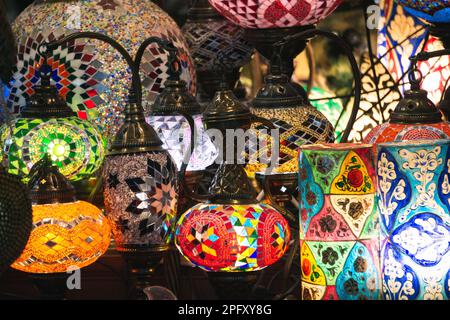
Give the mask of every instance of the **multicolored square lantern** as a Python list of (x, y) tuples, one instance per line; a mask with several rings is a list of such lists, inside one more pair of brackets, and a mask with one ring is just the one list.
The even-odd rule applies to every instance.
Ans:
[(417, 141), (382, 143), (378, 145), (377, 193), (378, 203), (378, 213), (381, 225), (382, 245), (381, 257), (383, 288), (383, 295), (386, 300), (450, 300), (450, 254), (449, 250), (450, 236), (450, 140), (429, 140), (427, 141)]
[(318, 144), (300, 147), (299, 163), (300, 209), (300, 232), (301, 254), (302, 300), (344, 300), (377, 299), (380, 294), (381, 282), (379, 278), (379, 230), (375, 207), (375, 175), (371, 145), (355, 144)]
[(286, 250), (290, 239), (290, 232), (286, 220), (275, 210), (271, 206), (264, 204), (242, 205), (206, 204), (198, 204), (186, 212), (177, 223), (176, 236), (176, 245), (185, 257), (194, 264), (207, 271), (238, 272), (256, 271), (263, 269), (279, 260)]
[(208, 0), (225, 18), (245, 28), (257, 29), (278, 28), (312, 25), (323, 19), (333, 12), (340, 4), (342, 0), (256, 0), (252, 1), (240, 0)]
[(170, 242), (173, 232), (177, 207), (178, 193), (177, 168), (167, 151), (159, 152), (150, 152), (143, 153), (115, 155), (107, 158), (104, 169), (104, 179), (105, 183), (104, 190), (105, 208), (113, 227), (113, 233), (118, 251), (125, 251), (135, 249), (146, 249), (150, 247), (165, 246)]

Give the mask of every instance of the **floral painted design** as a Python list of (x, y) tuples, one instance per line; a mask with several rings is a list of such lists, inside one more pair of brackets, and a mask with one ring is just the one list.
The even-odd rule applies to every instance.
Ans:
[(387, 152), (380, 152), (378, 164), (378, 187), (377, 191), (378, 195), (378, 206), (382, 221), (388, 230), (391, 228), (394, 222), (397, 211), (403, 200), (407, 200), (409, 194), (405, 180), (406, 179), (401, 178), (396, 169), (394, 162), (389, 160)]

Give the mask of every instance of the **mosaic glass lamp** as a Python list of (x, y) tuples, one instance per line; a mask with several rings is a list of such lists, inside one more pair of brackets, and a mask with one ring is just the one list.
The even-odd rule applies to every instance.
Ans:
[[(410, 140), (437, 139), (447, 139), (450, 135), (450, 125), (447, 121), (443, 120), (443, 115), (434, 104), (427, 96), (427, 92), (419, 87), (422, 79), (420, 71), (415, 69), (410, 74), (411, 89), (405, 92), (404, 97), (398, 104), (395, 109), (391, 114), (390, 121), (376, 127), (365, 137), (365, 142), (370, 144), (394, 141)], [(420, 76), (416, 78), (415, 74)]]
[(421, 140), (384, 143), (378, 145), (377, 193), (378, 213), (381, 226), (381, 258), (383, 297), (387, 300), (450, 300), (450, 252), (449, 248), (450, 230), (449, 180), (450, 140)]
[(303, 146), (300, 149), (299, 165), (300, 207), (300, 227), (302, 300), (375, 300), (380, 297), (381, 285), (379, 266), (379, 224), (376, 213), (375, 198), (376, 183), (372, 145), (340, 143), (342, 144), (319, 144)]
[[(209, 190), (209, 195), (205, 196), (203, 202), (186, 211), (178, 221), (175, 236), (175, 243), (183, 256), (195, 265), (209, 272), (208, 275), (218, 291), (219, 296), (229, 299), (231, 297), (249, 298), (250, 291), (249, 287), (256, 279), (256, 271), (263, 269), (276, 262), (282, 257), (288, 246), (290, 239), (290, 230), (287, 222), (282, 215), (269, 205), (258, 203), (255, 192), (241, 164), (233, 163), (225, 158), (216, 173)], [(237, 102), (231, 91), (217, 92), (214, 100), (205, 111), (205, 123), (208, 129), (213, 128), (223, 132), (223, 147), (228, 148), (225, 133), (226, 129), (250, 128), (252, 116), (248, 109), (243, 105)], [(238, 155), (235, 148), (234, 158)], [(231, 95), (228, 99), (222, 95)]]
[(207, 101), (212, 99), (216, 91), (218, 91), (221, 79), (221, 68), (226, 67), (227, 78), (230, 88), (235, 88), (240, 76), (239, 69), (249, 61), (253, 52), (253, 47), (243, 39), (244, 29), (227, 20), (218, 13), (208, 2), (208, 0), (196, 0), (188, 12), (187, 21), (183, 26), (182, 30), (186, 38), (197, 73), (198, 93), (200, 99)]
[(110, 241), (110, 226), (102, 211), (90, 203), (76, 200), (74, 188), (51, 162), (50, 156), (46, 155), (43, 159), (35, 164), (32, 169), (30, 182), (31, 198), (33, 205), (33, 221), (32, 230), (26, 246), (21, 255), (11, 266), (16, 269), (33, 274), (46, 274), (65, 273), (72, 267), (83, 268), (95, 262), (108, 248)]
[(102, 164), (105, 154), (106, 142), (95, 126), (88, 121), (79, 119), (66, 103), (64, 99), (58, 94), (57, 87), (50, 82), (50, 69), (48, 64), (44, 63), (40, 68), (39, 72), (41, 80), (39, 85), (35, 85), (33, 95), (27, 100), (27, 104), (20, 113), (20, 116), (1, 127), (1, 133), (2, 151), (8, 162), (9, 173), (21, 176), (24, 181), (28, 181), (31, 167), (42, 158), (44, 154), (49, 154), (53, 164), (57, 166), (66, 177), (72, 181), (86, 180), (95, 174)]
[[(145, 0), (52, 0), (50, 1), (35, 1), (20, 13), (12, 25), (18, 44), (18, 59), (6, 98), (13, 113), (18, 114), (21, 108), (25, 106), (26, 98), (32, 96), (37, 67), (43, 62), (36, 51), (38, 44), (59, 39), (73, 32), (96, 32), (108, 35), (122, 45), (131, 53), (135, 53), (142, 42), (148, 37), (155, 36), (171, 42), (179, 49), (182, 63), (182, 79), (186, 81), (189, 89), (193, 95), (196, 91), (195, 71), (186, 42), (179, 28), (170, 16), (151, 1)], [(97, 125), (108, 142), (112, 143), (117, 132), (123, 122), (127, 102), (126, 98), (131, 80), (126, 65), (117, 52), (102, 42), (87, 40), (80, 40), (66, 43), (53, 52), (51, 57), (52, 77), (56, 84), (60, 95), (64, 97), (71, 108), (80, 118), (89, 120)], [(145, 53), (141, 70), (144, 87), (144, 103), (151, 104), (162, 90), (168, 76), (166, 72), (167, 53), (155, 43)]]

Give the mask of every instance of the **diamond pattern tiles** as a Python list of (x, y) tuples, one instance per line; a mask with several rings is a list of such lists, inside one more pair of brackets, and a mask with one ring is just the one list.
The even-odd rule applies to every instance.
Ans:
[(212, 5), (225, 17), (231, 21), (245, 28), (266, 28), (287, 27), (302, 26), (315, 24), (329, 15), (339, 6), (342, 0), (209, 0)]

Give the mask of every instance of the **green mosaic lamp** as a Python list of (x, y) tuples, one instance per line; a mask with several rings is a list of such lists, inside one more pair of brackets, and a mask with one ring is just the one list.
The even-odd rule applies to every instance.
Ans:
[(104, 156), (106, 145), (106, 141), (90, 122), (79, 119), (58, 93), (56, 86), (50, 84), (51, 70), (46, 61), (39, 69), (41, 81), (39, 85), (35, 85), (35, 94), (29, 98), (26, 105), (22, 110), (19, 117), (3, 125), (0, 130), (0, 135), (2, 146), (3, 158), (7, 160), (9, 173), (20, 176), (24, 182), (28, 181), (31, 167), (47, 153), (55, 166), (59, 168), (60, 172), (72, 181), (78, 181), (90, 178), (101, 166)]

